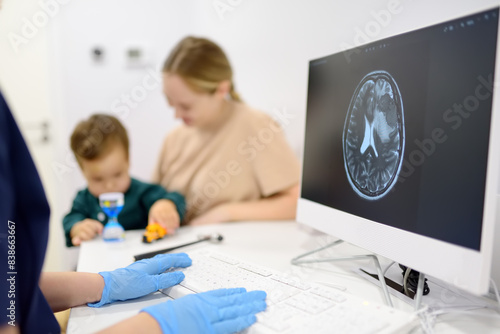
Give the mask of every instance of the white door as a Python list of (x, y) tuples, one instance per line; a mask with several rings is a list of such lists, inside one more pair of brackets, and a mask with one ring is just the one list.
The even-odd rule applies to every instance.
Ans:
[(56, 178), (51, 167), (54, 158), (55, 141), (57, 132), (55, 119), (50, 99), (50, 86), (47, 29), (50, 23), (50, 16), (41, 8), (39, 0), (30, 0), (18, 1), (4, 0), (0, 13), (0, 87), (23, 134), (42, 180), (51, 209), (50, 233), (44, 270), (53, 271), (63, 270), (63, 259), (64, 247), (60, 208), (58, 206), (58, 192)]

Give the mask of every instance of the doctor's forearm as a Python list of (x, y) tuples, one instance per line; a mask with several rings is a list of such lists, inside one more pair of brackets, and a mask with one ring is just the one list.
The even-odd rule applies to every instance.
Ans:
[(104, 281), (101, 275), (93, 273), (69, 272), (42, 272), (40, 278), (39, 285), (46, 299), (54, 312), (61, 311), (71, 307), (99, 301), (101, 297), (104, 286)]

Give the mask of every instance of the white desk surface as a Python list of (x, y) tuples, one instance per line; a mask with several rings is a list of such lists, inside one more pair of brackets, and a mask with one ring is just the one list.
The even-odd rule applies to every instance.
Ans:
[[(81, 272), (91, 272), (108, 271), (127, 266), (133, 262), (133, 255), (166, 248), (194, 241), (202, 234), (219, 233), (224, 236), (224, 241), (216, 246), (219, 252), (283, 272), (303, 280), (337, 285), (346, 289), (345, 291), (372, 301), (384, 303), (381, 289), (355, 273), (353, 269), (360, 266), (371, 267), (371, 260), (362, 260), (328, 263), (318, 263), (305, 266), (294, 266), (289, 263), (293, 257), (318, 248), (331, 242), (336, 239), (290, 221), (275, 221), (273, 222), (242, 222), (193, 227), (183, 227), (173, 236), (165, 238), (153, 244), (142, 244), (142, 230), (127, 231), (126, 240), (120, 243), (105, 243), (99, 238), (83, 243), (80, 250), (77, 270)], [(113, 303), (99, 308), (81, 306), (72, 308), (67, 330), (68, 333), (93, 333), (136, 314), (144, 307), (165, 301), (170, 298), (159, 292), (130, 301)], [(462, 314), (452, 314), (438, 317), (434, 329), (436, 333), (470, 333), (471, 331), (485, 333), (500, 333), (500, 316), (492, 317), (490, 311), (484, 311), (485, 316), (474, 313)], [(368, 253), (360, 248), (347, 244), (340, 245), (323, 251), (320, 257), (342, 257)], [(411, 312), (414, 307), (399, 299), (391, 296), (395, 308)], [(207, 241), (191, 246), (174, 251), (179, 252), (207, 246)], [(411, 333), (423, 333), (417, 323)], [(382, 268), (391, 262), (386, 259), (381, 259)]]

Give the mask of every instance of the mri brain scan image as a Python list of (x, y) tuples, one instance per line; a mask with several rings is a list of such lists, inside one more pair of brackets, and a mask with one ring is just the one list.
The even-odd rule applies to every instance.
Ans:
[(396, 182), (401, 168), (405, 143), (404, 118), (402, 97), (396, 82), (392, 76), (386, 71), (375, 71), (368, 74), (360, 81), (351, 99), (345, 122), (343, 133), (343, 147), (344, 165), (349, 182), (354, 191), (361, 197), (368, 200), (377, 200), (387, 195)]

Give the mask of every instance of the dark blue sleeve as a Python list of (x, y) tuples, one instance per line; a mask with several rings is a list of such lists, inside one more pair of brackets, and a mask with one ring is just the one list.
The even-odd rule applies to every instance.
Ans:
[(185, 199), (183, 195), (177, 192), (167, 192), (167, 194), (162, 198), (166, 199), (171, 200), (176, 206), (178, 213), (180, 217), (180, 221), (182, 222), (184, 218), (186, 211), (186, 204)]
[(56, 333), (60, 331), (59, 326), (47, 302), (39, 288), (38, 283), (44, 259), (48, 238), (49, 208), (41, 182), (28, 150), (8, 107), (3, 97), (0, 92), (0, 242), (0, 309), (5, 313), (0, 316), (0, 326), (8, 323), (19, 327), (23, 333)]

